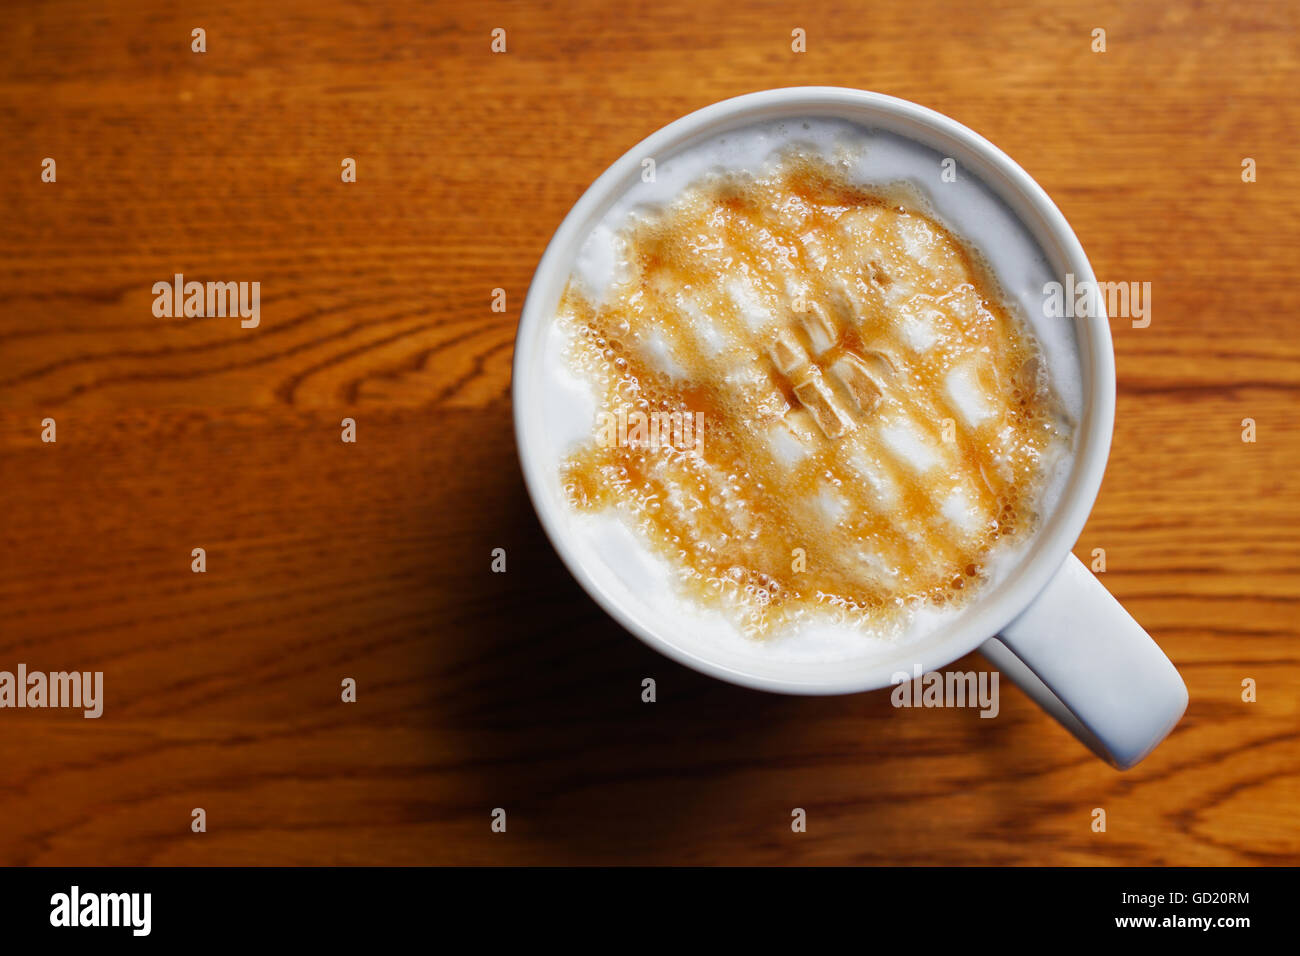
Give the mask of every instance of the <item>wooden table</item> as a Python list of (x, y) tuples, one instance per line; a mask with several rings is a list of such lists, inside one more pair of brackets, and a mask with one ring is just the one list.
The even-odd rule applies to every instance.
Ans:
[[(368, 3), (231, 1), (188, 16), (166, 1), (33, 3), (12, 7), (0, 27), (0, 252), (0, 670), (103, 670), (107, 702), (98, 721), (64, 710), (0, 710), (0, 862), (11, 864), (742, 863), (1278, 864), (1300, 860), (1298, 449), (1298, 7), (1292, 3), (1120, 5), (893, 3)], [(945, 112), (995, 141), (1044, 185), (1074, 225), (1101, 279), (1153, 283), (1151, 327), (1113, 320), (1120, 397), (1110, 469), (1076, 554), (1107, 550), (1105, 581), (1181, 668), (1192, 698), (1185, 721), (1153, 757), (1124, 775), (1098, 761), (1009, 686), (996, 721), (966, 710), (895, 711), (885, 693), (823, 699), (783, 698), (726, 686), (669, 663), (620, 630), (575, 586), (547, 543), (526, 499), (513, 446), (508, 380), (518, 311), (542, 248), (572, 203), (610, 162), (646, 134), (699, 106), (756, 88), (836, 84), (897, 94)], [(261, 282), (261, 322), (154, 317), (152, 285), (179, 272), (192, 279)], [(639, 700), (645, 676), (658, 680), (658, 703)], [(793, 807), (808, 811), (807, 833), (790, 831)], [(493, 28), (507, 29), (507, 53), (490, 52)], [(496, 547), (507, 549), (508, 573), (490, 573)], [(342, 418), (355, 419), (357, 442), (340, 441)], [(791, 53), (793, 29), (806, 30), (807, 53)], [(343, 158), (356, 160), (356, 183), (340, 181)], [(1090, 828), (1095, 807), (1108, 811), (1107, 833)], [(1241, 181), (1244, 157), (1256, 160), (1258, 182)], [(1258, 701), (1242, 702), (1242, 679), (1257, 681)], [(1106, 53), (1091, 52), (1095, 27), (1107, 30)], [(496, 807), (508, 811), (504, 835), (489, 826)], [(42, 182), (43, 158), (56, 159), (56, 183)], [(357, 681), (356, 703), (341, 701), (343, 679)], [(507, 311), (491, 311), (494, 288), (507, 290)], [(56, 419), (56, 443), (41, 441), (44, 418)], [(1242, 419), (1256, 421), (1257, 442), (1242, 442)]]

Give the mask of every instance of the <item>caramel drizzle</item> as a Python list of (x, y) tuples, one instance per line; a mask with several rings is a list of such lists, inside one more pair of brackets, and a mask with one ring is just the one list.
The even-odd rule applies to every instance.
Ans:
[[(589, 512), (618, 507), (642, 536), (677, 569), (686, 591), (706, 604), (731, 609), (746, 632), (759, 637), (819, 609), (878, 631), (922, 604), (950, 605), (968, 593), (995, 544), (1029, 532), (1046, 450), (1064, 437), (1035, 344), (959, 240), (916, 206), (849, 184), (815, 158), (790, 153), (758, 178), (719, 177), (694, 186), (658, 214), (632, 223), (622, 235), (628, 272), (597, 305), (571, 280), (562, 298), (559, 317), (574, 330), (570, 359), (597, 390), (601, 411), (704, 412), (702, 449), (586, 443), (563, 466), (566, 491), (575, 507)], [(969, 423), (946, 386), (953, 371), (964, 372), (982, 397), (988, 417)], [(918, 469), (891, 439), (897, 429), (920, 438), (933, 467)], [(960, 493), (972, 520), (955, 523), (944, 513), (944, 501)], [(792, 439), (803, 452), (792, 464), (773, 452), (777, 433)], [(830, 517), (811, 502), (832, 501)]]

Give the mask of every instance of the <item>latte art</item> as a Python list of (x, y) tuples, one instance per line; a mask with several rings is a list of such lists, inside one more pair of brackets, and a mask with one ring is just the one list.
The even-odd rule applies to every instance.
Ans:
[(960, 603), (984, 580), (990, 557), (1033, 531), (1045, 465), (1069, 437), (1035, 342), (971, 252), (910, 195), (857, 187), (818, 157), (789, 151), (757, 173), (703, 178), (662, 209), (632, 220), (620, 236), (622, 273), (598, 299), (572, 280), (560, 302), (559, 317), (571, 333), (569, 357), (579, 375), (594, 387), (600, 416), (692, 416), (703, 423), (702, 439), (691, 445), (591, 438), (562, 464), (566, 493), (579, 511), (616, 510), (673, 569), (687, 593), (706, 606), (722, 608), (751, 636), (767, 636), (809, 615), (828, 615), (880, 634), (920, 607), (948, 608)]

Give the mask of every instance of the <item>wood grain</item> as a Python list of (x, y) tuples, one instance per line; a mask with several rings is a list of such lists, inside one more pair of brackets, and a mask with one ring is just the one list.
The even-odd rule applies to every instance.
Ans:
[[(365, 3), (231, 0), (188, 14), (161, 0), (114, 4), (12, 3), (0, 27), (0, 668), (105, 670), (107, 703), (99, 721), (64, 711), (0, 710), (0, 864), (571, 863), (1274, 864), (1300, 861), (1300, 666), (1294, 630), (1300, 601), (1297, 292), (1298, 9), (1295, 4), (816, 3)], [(1184, 723), (1150, 759), (1124, 775), (1103, 766), (1013, 688), (995, 721), (960, 710), (894, 711), (884, 693), (827, 699), (780, 698), (725, 686), (671, 664), (616, 628), (561, 569), (527, 504), (513, 447), (507, 386), (517, 312), (544, 245), (574, 199), (623, 150), (674, 117), (739, 92), (803, 83), (854, 86), (906, 97), (952, 115), (1000, 145), (1044, 185), (1074, 225), (1101, 279), (1153, 283), (1153, 322), (1146, 330), (1113, 321), (1120, 396), (1110, 471), (1076, 554), (1107, 549), (1106, 582), (1181, 668), (1192, 696)], [(193, 279), (262, 282), (262, 326), (245, 331), (232, 319), (155, 319), (151, 284), (179, 272)], [(507, 28), (508, 54), (490, 54), (489, 31)], [(507, 834), (489, 832), (492, 807), (509, 810)], [(509, 573), (489, 573), (493, 547), (507, 548)], [(338, 441), (342, 416), (358, 421), (356, 445)], [(658, 704), (639, 702), (644, 676), (658, 679)], [(190, 573), (191, 548), (207, 548), (208, 573)], [(790, 832), (791, 807), (808, 810), (808, 833)], [(357, 158), (358, 182), (340, 183), (340, 160)], [(1107, 808), (1108, 833), (1090, 831), (1092, 807)], [(190, 52), (191, 28), (207, 30), (208, 53)], [(340, 704), (339, 684), (356, 678), (358, 703)], [(42, 418), (57, 419), (58, 443), (40, 442)], [(208, 811), (208, 833), (190, 832), (193, 807)], [(1258, 183), (1241, 182), (1242, 157), (1258, 161)], [(1241, 702), (1242, 678), (1258, 680), (1258, 703)], [(790, 53), (793, 28), (807, 30), (808, 53)], [(1090, 52), (1092, 28), (1107, 29), (1107, 53)], [(57, 159), (57, 183), (39, 180), (45, 156)], [(508, 312), (489, 310), (495, 287), (508, 290)], [(1258, 442), (1240, 441), (1245, 417), (1257, 421)]]

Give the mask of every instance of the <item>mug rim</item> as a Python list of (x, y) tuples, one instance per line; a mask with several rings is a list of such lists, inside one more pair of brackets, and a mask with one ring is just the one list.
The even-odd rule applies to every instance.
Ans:
[[(524, 420), (530, 405), (524, 390), (531, 380), (523, 364), (533, 358), (527, 344), (540, 345), (539, 336), (552, 316), (543, 311), (545, 282), (560, 268), (566, 281), (592, 211), (626, 191), (631, 176), (639, 176), (642, 157), (659, 155), (726, 122), (745, 117), (746, 125), (784, 116), (831, 116), (870, 126), (863, 113), (893, 121), (886, 129), (933, 149), (935, 139), (959, 145), (966, 155), (959, 163), (974, 170), (981, 182), (1007, 206), (1052, 261), (1053, 274), (1073, 274), (1077, 283), (1097, 281), (1090, 264), (1068, 221), (1039, 184), (1022, 167), (991, 142), (950, 117), (912, 102), (876, 92), (840, 87), (806, 86), (768, 89), (722, 100), (690, 113), (662, 127), (626, 151), (591, 184), (566, 215), (549, 242), (532, 277), (517, 328), (512, 366), (512, 414), (520, 466), (533, 508), (556, 553), (587, 594), (622, 627), (665, 656), (702, 673), (748, 688), (788, 694), (817, 695), (863, 692), (896, 684), (897, 666), (886, 663), (849, 672), (846, 661), (827, 662), (825, 679), (771, 677), (722, 663), (670, 642), (607, 593), (589, 572), (561, 525), (560, 506), (546, 493), (540, 473), (539, 448)], [(1115, 406), (1114, 353), (1103, 302), (1096, 317), (1074, 319), (1084, 394), (1081, 421), (1076, 424), (1074, 459), (1059, 499), (1009, 578), (995, 585), (995, 594), (954, 618), (947, 637), (917, 654), (913, 666), (923, 673), (943, 668), (995, 636), (1030, 605), (1070, 555), (1095, 502), (1109, 454)]]

